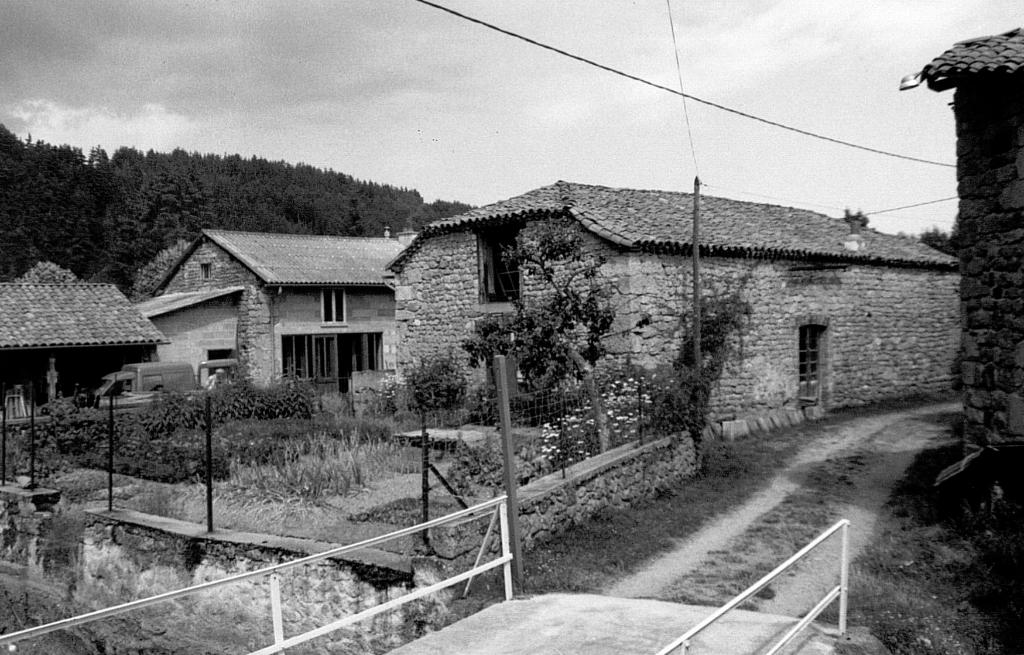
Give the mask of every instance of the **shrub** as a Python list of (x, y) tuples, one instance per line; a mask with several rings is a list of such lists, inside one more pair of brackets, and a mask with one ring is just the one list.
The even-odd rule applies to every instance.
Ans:
[(408, 371), (406, 380), (410, 407), (421, 415), (433, 412), (437, 412), (461, 408), (466, 396), (467, 384), (461, 361), (452, 353), (441, 356), (422, 360)]

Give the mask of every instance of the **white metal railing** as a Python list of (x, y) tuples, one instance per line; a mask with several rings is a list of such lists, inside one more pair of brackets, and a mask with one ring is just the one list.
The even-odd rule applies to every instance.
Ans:
[(725, 614), (749, 599), (835, 533), (841, 530), (840, 582), (825, 595), (806, 616), (801, 619), (763, 655), (775, 655), (803, 630), (838, 597), (839, 609), (838, 630), (840, 635), (846, 634), (847, 611), (849, 536), (849, 520), (842, 519), (821, 534), (788, 559), (681, 636), (657, 652), (657, 655), (669, 655), (678, 649), (679, 655), (686, 655), (693, 638)]
[[(248, 655), (265, 655), (280, 653), (289, 648), (392, 609), (463, 581), (470, 581), (480, 573), (503, 566), (505, 599), (512, 600), (512, 557), (509, 536), (509, 523), (506, 496), (500, 496), (464, 510), (390, 533), (294, 560), (253, 571), (234, 575), (182, 589), (176, 590), (0, 636), (0, 647), (56, 631), (96, 621), (148, 606), (180, 598), (214, 588), (270, 575), (270, 596), (274, 644), (254, 651)], [(312, 563), (417, 533), (426, 529), (489, 515), (491, 520), (473, 568), (444, 580), (342, 618), (310, 631), (285, 639), (284, 635), (279, 573), (284, 570)], [(500, 526), (501, 556), (481, 565), (480, 561), (489, 544), (496, 517)]]

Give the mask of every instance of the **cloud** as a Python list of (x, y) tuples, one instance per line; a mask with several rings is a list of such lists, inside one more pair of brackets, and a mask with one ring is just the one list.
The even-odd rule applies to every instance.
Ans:
[(196, 124), (186, 117), (172, 112), (157, 104), (145, 104), (140, 111), (131, 114), (119, 113), (103, 107), (69, 107), (43, 100), (21, 102), (8, 112), (16, 118), (24, 131), (49, 142), (59, 144), (70, 144), (86, 149), (96, 145), (116, 146), (127, 145), (141, 149), (170, 150), (182, 144), (196, 129)]

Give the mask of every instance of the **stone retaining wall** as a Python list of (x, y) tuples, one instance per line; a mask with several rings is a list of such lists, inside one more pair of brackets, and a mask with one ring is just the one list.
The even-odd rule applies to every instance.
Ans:
[[(524, 550), (532, 549), (571, 527), (585, 521), (604, 509), (624, 509), (678, 486), (686, 479), (693, 476), (697, 467), (694, 445), (689, 437), (680, 435), (660, 439), (641, 445), (635, 442), (618, 447), (567, 468), (563, 479), (561, 471), (539, 478), (518, 489), (520, 531)], [(480, 547), (486, 521), (431, 530), (431, 543), (439, 557), (461, 563), (467, 558), (472, 558)], [(497, 551), (497, 539), (490, 550)]]
[[(81, 564), (80, 599), (98, 609), (133, 598), (148, 596), (278, 564), (337, 546), (308, 540), (222, 530), (206, 534), (204, 526), (123, 510), (90, 512), (83, 539)], [(340, 558), (331, 558), (279, 573), (285, 636), (295, 635), (408, 593), (416, 585), (437, 582), (436, 569), (426, 560), (418, 561), (414, 570), (412, 559), (368, 548)], [(163, 607), (156, 617), (143, 621), (139, 629), (160, 633), (187, 626), (195, 635), (233, 633), (229, 639), (253, 649), (271, 644), (270, 577), (264, 576), (252, 580), (230, 584)], [(329, 654), (365, 643), (394, 646), (414, 637), (426, 626), (438, 626), (445, 611), (445, 596), (413, 602), (355, 625), (356, 637), (344, 630), (311, 642), (302, 652)]]

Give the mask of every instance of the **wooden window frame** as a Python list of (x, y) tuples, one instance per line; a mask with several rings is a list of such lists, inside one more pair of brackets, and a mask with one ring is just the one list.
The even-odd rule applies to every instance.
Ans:
[(822, 386), (826, 352), (825, 345), (826, 326), (813, 323), (798, 326), (798, 397), (800, 401), (810, 403), (820, 402), (822, 395)]
[[(320, 295), (320, 314), (322, 324), (329, 325), (342, 325), (347, 324), (347, 297), (344, 288), (326, 288), (321, 290)], [(341, 308), (340, 319), (338, 310), (339, 304)]]
[(212, 279), (212, 263), (208, 262), (203, 262), (199, 264), (200, 268), (200, 278), (203, 280), (208, 280)]
[(507, 229), (486, 234), (477, 233), (478, 271), (480, 298), (481, 304), (508, 303), (518, 300), (521, 295), (521, 275), (518, 263), (512, 259), (504, 256), (504, 250), (513, 245), (519, 232), (519, 228)]

